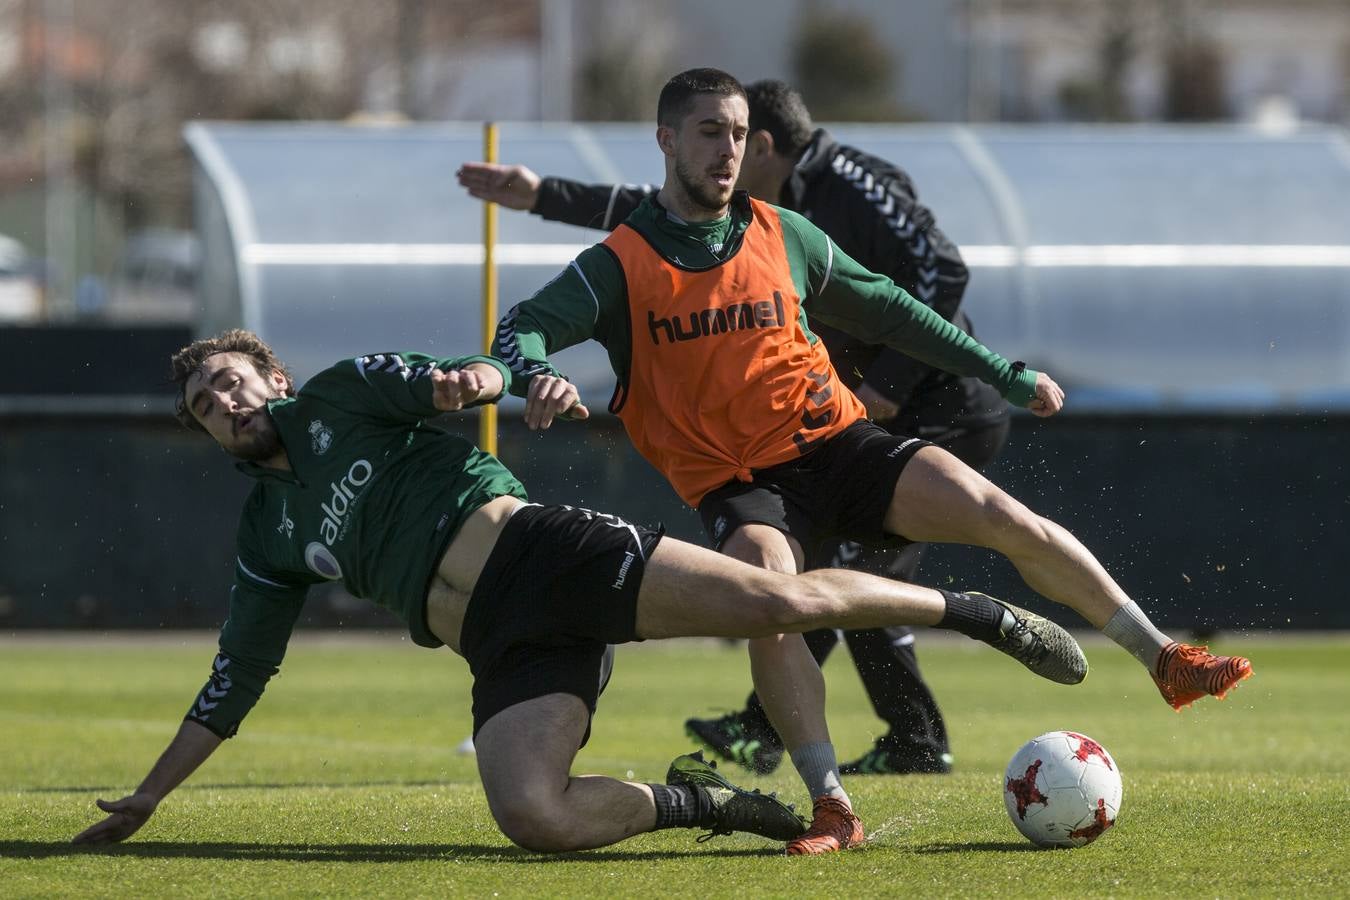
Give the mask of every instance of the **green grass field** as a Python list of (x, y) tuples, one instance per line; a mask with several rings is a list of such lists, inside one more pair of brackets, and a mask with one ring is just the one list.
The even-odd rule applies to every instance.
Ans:
[[(284, 669), (242, 729), (128, 843), (103, 851), (72, 848), (68, 838), (101, 816), (92, 801), (129, 793), (164, 746), (209, 670), (214, 635), (185, 634), (147, 640), (0, 638), (0, 896), (739, 896), (1122, 896), (1350, 896), (1345, 815), (1350, 811), (1350, 637), (1227, 638), (1217, 649), (1250, 655), (1257, 674), (1225, 702), (1205, 701), (1178, 716), (1165, 707), (1139, 665), (1113, 646), (1090, 642), (1091, 676), (1073, 689), (1038, 681), (1009, 660), (968, 641), (932, 639), (920, 644), (921, 660), (947, 715), (958, 766), (953, 776), (853, 777), (847, 783), (870, 836), (866, 848), (825, 858), (787, 859), (770, 841), (737, 835), (696, 844), (693, 830), (655, 833), (603, 850), (551, 858), (518, 850), (501, 837), (488, 814), (472, 759), (452, 752), (469, 730), (467, 669), (458, 658), (393, 640), (296, 637)], [(621, 648), (616, 673), (575, 770), (660, 781), (670, 759), (692, 747), (681, 734), (681, 719), (737, 706), (749, 678), (743, 650), (705, 641)], [(1061, 727), (1084, 732), (1104, 743), (1123, 770), (1124, 798), (1119, 824), (1096, 843), (1080, 850), (1040, 851), (1024, 841), (1005, 817), (1000, 786), (1005, 761), (1028, 737)], [(841, 756), (857, 755), (878, 728), (844, 651), (827, 665), (832, 728)], [(762, 779), (734, 771), (732, 779), (777, 789), (804, 804), (804, 790), (790, 767)]]

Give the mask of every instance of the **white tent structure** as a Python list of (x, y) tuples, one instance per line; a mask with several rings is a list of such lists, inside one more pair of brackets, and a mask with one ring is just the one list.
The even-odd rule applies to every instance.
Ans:
[[(1336, 129), (1300, 129), (1279, 135), (1232, 127), (839, 126), (830, 127), (837, 138), (889, 158), (910, 172), (941, 227), (961, 246), (973, 275), (966, 302), (981, 339), (1005, 355), (1049, 371), (1073, 391), (1073, 410), (1165, 411), (1350, 410), (1350, 142)], [(302, 380), (339, 357), (377, 350), (410, 349), (445, 355), (478, 352), (481, 338), (482, 207), (454, 183), (459, 162), (482, 158), (482, 126), (473, 124), (415, 125), (386, 128), (324, 124), (204, 124), (185, 129), (197, 165), (196, 218), (204, 249), (201, 332), (243, 325), (270, 341)], [(662, 179), (661, 159), (649, 125), (502, 125), (500, 159), (590, 182), (650, 182)], [(503, 211), (498, 248), (502, 312), (549, 280), (601, 234)], [(567, 351), (558, 360), (595, 406), (603, 406), (613, 382), (603, 350), (594, 345)]]

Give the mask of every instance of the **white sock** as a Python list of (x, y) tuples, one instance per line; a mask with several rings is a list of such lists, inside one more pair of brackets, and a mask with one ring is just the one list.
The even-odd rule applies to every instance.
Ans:
[(1152, 673), (1162, 649), (1172, 641), (1154, 626), (1135, 601), (1131, 601), (1116, 612), (1102, 629), (1103, 633), (1136, 658)]
[(791, 752), (791, 759), (808, 790), (812, 800), (827, 795), (833, 796), (851, 806), (848, 796), (842, 787), (835, 752), (832, 744), (827, 742), (817, 742), (800, 746)]

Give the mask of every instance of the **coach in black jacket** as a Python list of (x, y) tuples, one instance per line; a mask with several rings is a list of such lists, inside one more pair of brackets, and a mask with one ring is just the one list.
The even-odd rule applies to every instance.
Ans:
[[(806, 215), (847, 254), (872, 271), (885, 275), (968, 333), (971, 325), (959, 307), (969, 275), (957, 248), (935, 225), (933, 213), (919, 203), (910, 176), (891, 163), (834, 141), (824, 129), (815, 129), (799, 94), (780, 80), (748, 84), (749, 130), (738, 186), (756, 197)], [(997, 392), (977, 380), (946, 374), (886, 347), (870, 344), (814, 321), (810, 326), (824, 340), (839, 376), (865, 403), (871, 418), (891, 432), (933, 440), (977, 470), (994, 459), (1005, 444), (1010, 420), (1007, 407)], [(843, 774), (950, 772), (952, 758), (941, 713), (919, 670), (911, 629), (900, 627), (843, 633), (872, 704), (889, 729), (864, 756), (840, 767)], [(656, 185), (588, 185), (553, 177), (541, 178), (526, 167), (465, 163), (458, 178), (474, 197), (533, 212), (546, 219), (609, 230), (617, 226)], [(763, 774), (775, 769), (782, 758), (782, 745), (753, 693), (745, 709), (714, 719), (689, 719), (688, 732), (719, 754)], [(912, 543), (900, 551), (868, 549), (853, 542), (807, 549), (807, 568), (845, 566), (914, 582), (924, 545)], [(822, 663), (839, 639), (833, 630), (805, 635), (817, 663)]]

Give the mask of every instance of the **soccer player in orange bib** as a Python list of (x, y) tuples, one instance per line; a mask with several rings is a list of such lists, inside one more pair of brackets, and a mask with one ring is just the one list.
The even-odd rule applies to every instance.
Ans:
[[(621, 419), (634, 445), (699, 513), (714, 545), (732, 557), (782, 572), (800, 571), (806, 550), (822, 541), (848, 539), (879, 546), (896, 539), (984, 546), (1006, 555), (1033, 590), (1078, 612), (1147, 666), (1167, 703), (1178, 709), (1208, 694), (1222, 696), (1252, 671), (1249, 662), (1176, 643), (1160, 632), (1084, 546), (1063, 528), (1035, 514), (944, 450), (920, 439), (893, 435), (867, 421), (864, 406), (841, 382), (805, 315), (961, 376), (976, 376), (1040, 417), (1057, 413), (1065, 394), (1052, 378), (995, 354), (885, 278), (860, 267), (805, 218), (734, 190), (748, 133), (748, 106), (740, 83), (719, 69), (693, 69), (671, 78), (660, 95), (656, 138), (665, 160), (665, 184), (603, 242), (583, 252), (561, 275), (509, 312), (499, 324), (493, 351), (512, 369), (511, 391), (526, 398), (525, 422), (532, 428), (549, 428), (554, 418), (588, 416), (574, 386), (546, 360), (549, 354), (591, 338), (605, 345), (618, 381), (609, 409)], [(751, 666), (757, 692), (816, 804), (812, 827), (787, 847), (793, 855), (827, 852), (859, 844), (864, 832), (844, 790), (824, 715), (824, 679), (801, 638), (794, 634), (750, 641)], [(1065, 683), (1081, 681), (1087, 670), (1064, 666), (1065, 656), (1028, 635), (1031, 613), (981, 594), (945, 591), (943, 626), (996, 643), (1043, 676)]]

